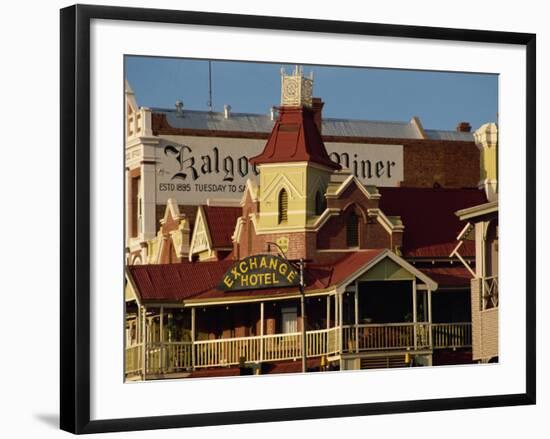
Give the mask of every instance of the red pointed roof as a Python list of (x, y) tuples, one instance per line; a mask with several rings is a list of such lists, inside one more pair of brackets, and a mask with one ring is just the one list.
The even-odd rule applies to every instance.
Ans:
[(334, 169), (341, 169), (340, 165), (330, 159), (314, 119), (315, 111), (304, 107), (279, 107), (279, 116), (269, 137), (265, 147), (261, 154), (250, 159), (250, 163), (255, 164), (297, 162), (305, 161), (312, 162)]

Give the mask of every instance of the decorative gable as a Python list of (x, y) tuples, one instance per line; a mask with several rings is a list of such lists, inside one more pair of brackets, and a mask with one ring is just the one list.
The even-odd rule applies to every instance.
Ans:
[(192, 255), (197, 255), (205, 257), (212, 256), (212, 242), (203, 206), (200, 206), (197, 211), (197, 215), (191, 241), (189, 255), (189, 259), (192, 260)]
[(148, 241), (149, 255), (149, 263), (156, 264), (178, 262), (189, 255), (190, 225), (186, 216), (180, 212), (177, 202), (173, 199), (168, 199), (164, 215), (160, 222), (160, 227), (155, 238)]

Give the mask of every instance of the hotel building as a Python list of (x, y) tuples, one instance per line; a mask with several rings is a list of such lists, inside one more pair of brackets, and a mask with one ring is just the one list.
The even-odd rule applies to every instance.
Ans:
[[(472, 345), (480, 340), (478, 332), (472, 335), (474, 274), (478, 270), (476, 244), (470, 239), (461, 239), (458, 252), (456, 239), (464, 228), (462, 211), (488, 202), (489, 178), (482, 178), (493, 159), (463, 121), (455, 131), (426, 130), (417, 117), (406, 123), (327, 119), (322, 117), (323, 101), (312, 96), (313, 80), (298, 70), (281, 78), (281, 104), (266, 115), (234, 114), (227, 105), (222, 113), (189, 111), (178, 101), (174, 110), (139, 108), (128, 84), (126, 92), (126, 177), (126, 375), (128, 379), (157, 379), (167, 377), (189, 377), (302, 371), (302, 358), (308, 371), (337, 370), (472, 363)], [(303, 268), (303, 289), (297, 284), (299, 263)]]

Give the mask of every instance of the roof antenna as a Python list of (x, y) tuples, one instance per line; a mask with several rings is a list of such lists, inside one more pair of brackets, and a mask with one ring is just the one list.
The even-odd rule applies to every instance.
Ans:
[(210, 113), (213, 111), (212, 96), (212, 67), (210, 59), (208, 62), (209, 87), (209, 97), (207, 105)]

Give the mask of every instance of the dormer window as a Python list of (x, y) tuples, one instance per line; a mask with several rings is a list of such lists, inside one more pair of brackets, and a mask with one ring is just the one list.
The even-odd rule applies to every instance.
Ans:
[(315, 199), (315, 213), (316, 215), (320, 215), (325, 211), (326, 207), (326, 200), (324, 196), (321, 192), (322, 191), (317, 191)]
[(347, 247), (359, 247), (359, 223), (358, 216), (352, 211), (348, 216), (346, 222), (346, 239)]
[(288, 222), (288, 195), (286, 190), (282, 189), (279, 193), (278, 202), (278, 223)]

